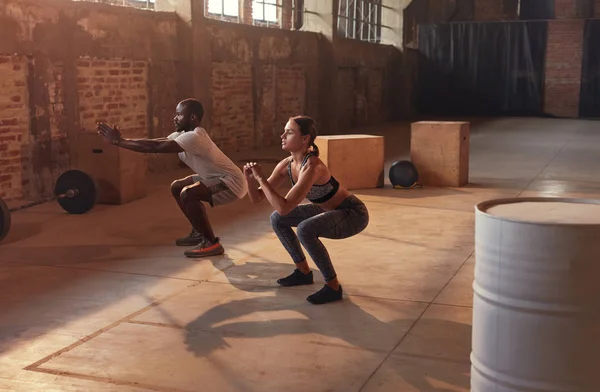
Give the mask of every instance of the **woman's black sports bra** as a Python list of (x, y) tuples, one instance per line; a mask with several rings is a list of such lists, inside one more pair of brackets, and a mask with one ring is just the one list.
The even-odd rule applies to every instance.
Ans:
[[(327, 183), (321, 185), (313, 184), (307, 195), (307, 198), (310, 202), (320, 204), (318, 203), (323, 203), (331, 199), (335, 195), (339, 188), (339, 183), (332, 175)], [(295, 183), (292, 176), (291, 167), (292, 160), (289, 161), (288, 168), (288, 172), (292, 185), (295, 185)], [(308, 153), (305, 157), (301, 165), (301, 169), (305, 165), (308, 160), (314, 153)]]

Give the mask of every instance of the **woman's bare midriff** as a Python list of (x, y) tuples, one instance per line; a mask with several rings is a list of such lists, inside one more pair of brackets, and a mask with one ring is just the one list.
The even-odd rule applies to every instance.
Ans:
[(328, 211), (336, 209), (345, 199), (351, 195), (349, 191), (344, 188), (340, 188), (332, 198), (325, 202), (317, 205)]
[[(314, 203), (317, 205), (328, 211), (336, 209), (343, 201), (351, 195), (349, 191), (344, 188), (340, 187), (336, 193), (332, 198), (327, 201), (323, 203)], [(314, 157), (319, 160), (318, 161), (321, 166), (325, 168), (324, 173), (315, 182), (315, 184), (325, 184), (330, 179), (331, 175), (328, 168), (324, 164), (318, 157)], [(292, 170), (295, 171), (300, 169), (296, 167), (295, 168), (293, 163)], [(287, 168), (283, 175), (287, 177)]]

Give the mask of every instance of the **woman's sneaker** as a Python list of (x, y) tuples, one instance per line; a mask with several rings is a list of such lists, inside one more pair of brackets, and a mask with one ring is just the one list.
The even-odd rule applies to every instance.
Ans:
[(209, 241), (210, 240), (205, 239), (199, 244), (195, 247), (184, 252), (185, 256), (190, 257), (203, 257), (220, 255), (224, 253), (224, 249), (220, 243), (218, 236), (214, 243)]
[(277, 283), (283, 286), (288, 287), (302, 285), (308, 285), (314, 283), (313, 278), (313, 274), (311, 270), (308, 274), (302, 273), (299, 269), (295, 269), (293, 273), (286, 277), (277, 280)]
[(307, 301), (313, 304), (324, 304), (337, 301), (342, 300), (343, 296), (342, 286), (340, 285), (337, 291), (333, 289), (326, 284), (322, 289), (315, 293), (307, 297)]
[(176, 240), (176, 245), (179, 246), (194, 246), (199, 244), (203, 241), (203, 237), (201, 233), (200, 233), (195, 229), (193, 229), (187, 237), (180, 238)]

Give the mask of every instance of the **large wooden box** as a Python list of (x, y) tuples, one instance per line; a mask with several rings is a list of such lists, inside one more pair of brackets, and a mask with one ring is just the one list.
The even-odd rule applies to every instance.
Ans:
[(98, 204), (124, 204), (147, 196), (146, 181), (147, 164), (145, 154), (135, 152), (114, 146), (104, 141), (102, 137), (97, 134), (80, 134), (78, 151), (77, 168), (84, 171), (94, 178), (99, 187)]
[(413, 123), (411, 127), (411, 160), (419, 172), (419, 182), (423, 185), (460, 187), (468, 184), (469, 161), (470, 122), (446, 122), (426, 121)]
[(320, 153), (320, 158), (328, 167), (332, 175), (347, 189), (365, 189), (383, 187), (384, 183), (384, 136), (358, 134), (356, 135), (336, 135), (318, 136), (315, 141)]

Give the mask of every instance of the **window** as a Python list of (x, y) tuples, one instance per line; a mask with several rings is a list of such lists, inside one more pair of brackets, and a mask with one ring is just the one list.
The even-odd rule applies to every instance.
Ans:
[(239, 16), (239, 0), (207, 0), (207, 10), (208, 14), (221, 17), (227, 19), (232, 17), (237, 19)]
[[(256, 26), (281, 28), (286, 29), (299, 29), (302, 25), (302, 21), (303, 15), (302, 11), (303, 5), (303, 0), (253, 0), (249, 3), (251, 6), (251, 15), (243, 13), (239, 6), (243, 1), (235, 0), (206, 0), (205, 7), (206, 16), (223, 21), (234, 22), (239, 22), (247, 24), (252, 24)], [(243, 11), (248, 10), (244, 7)]]
[(378, 43), (381, 38), (381, 10), (382, 12), (381, 0), (339, 0), (338, 19), (338, 34), (344, 37), (349, 38)]
[(126, 6), (136, 8), (154, 10), (155, 8), (155, 0), (73, 0), (76, 1), (83, 1), (99, 3), (114, 5), (121, 6)]
[(256, 21), (265, 22), (269, 24), (272, 23), (278, 23), (279, 18), (278, 17), (279, 5), (277, 0), (254, 0), (252, 4), (253, 19)]
[(300, 29), (302, 26), (303, 12), (302, 14), (303, 0), (252, 0), (252, 17), (254, 25), (266, 27), (279, 27), (285, 29)]

